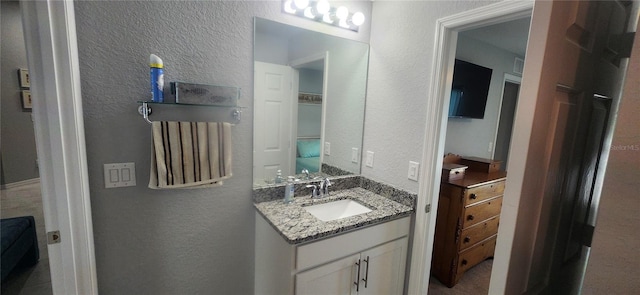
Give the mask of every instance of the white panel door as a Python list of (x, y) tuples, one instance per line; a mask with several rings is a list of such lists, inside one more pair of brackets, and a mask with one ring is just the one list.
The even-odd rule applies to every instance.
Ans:
[[(327, 295), (325, 294), (340, 295), (357, 294), (358, 287), (356, 283), (359, 278), (358, 276), (359, 264), (361, 265), (360, 254), (355, 254), (344, 258), (300, 273), (296, 275), (296, 295)], [(362, 291), (362, 282), (359, 287)]]
[(382, 295), (403, 294), (405, 265), (406, 261), (407, 245), (407, 238), (404, 238), (379, 246), (361, 253), (362, 264), (361, 271), (361, 277), (359, 295), (370, 295), (377, 294)]
[(283, 175), (292, 175), (291, 167), (292, 105), (291, 99), (292, 75), (292, 69), (287, 66), (259, 62), (255, 62), (254, 117), (254, 182), (266, 179), (273, 180), (277, 170), (282, 170)]

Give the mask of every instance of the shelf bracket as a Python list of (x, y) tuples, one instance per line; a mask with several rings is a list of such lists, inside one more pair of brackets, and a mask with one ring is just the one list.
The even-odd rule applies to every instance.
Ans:
[(241, 121), (241, 117), (242, 111), (238, 109), (234, 109), (232, 112), (232, 117), (237, 121), (235, 122), (239, 122)]
[(146, 102), (142, 102), (142, 105), (138, 107), (138, 112), (143, 116), (144, 120), (150, 124), (152, 124), (152, 121), (149, 120), (149, 116), (152, 112), (152, 110), (148, 105)]

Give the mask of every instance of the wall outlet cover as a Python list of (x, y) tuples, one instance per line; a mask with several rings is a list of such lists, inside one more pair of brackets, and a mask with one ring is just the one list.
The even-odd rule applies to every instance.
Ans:
[(114, 188), (119, 187), (134, 186), (136, 185), (135, 170), (135, 163), (131, 162), (129, 163), (116, 163), (104, 164), (104, 170), (105, 188)]
[(419, 169), (419, 163), (417, 162), (411, 161), (409, 162), (408, 179), (416, 181), (418, 181)]
[(374, 152), (370, 151), (367, 151), (366, 154), (366, 166), (373, 168), (374, 158)]
[(329, 142), (325, 142), (324, 145), (324, 155), (330, 155), (330, 144)]

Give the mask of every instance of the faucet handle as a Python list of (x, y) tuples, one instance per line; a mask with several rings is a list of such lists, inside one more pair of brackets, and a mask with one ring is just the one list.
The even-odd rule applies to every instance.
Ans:
[(329, 186), (331, 186), (332, 185), (329, 179), (330, 178), (324, 178), (320, 183), (320, 194), (323, 196), (328, 196), (329, 194)]
[(318, 190), (318, 186), (314, 185), (306, 185), (307, 188), (312, 188), (312, 193), (311, 197), (314, 198), (318, 198), (319, 193)]

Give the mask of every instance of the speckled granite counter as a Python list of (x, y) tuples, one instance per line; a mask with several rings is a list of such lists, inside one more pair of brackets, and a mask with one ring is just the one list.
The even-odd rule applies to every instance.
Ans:
[[(306, 242), (378, 223), (411, 215), (413, 208), (397, 202), (360, 187), (332, 191), (330, 196), (320, 199), (313, 199), (304, 196), (296, 197), (292, 204), (284, 204), (281, 199), (255, 203), (254, 205), (258, 211), (280, 234), (289, 244), (297, 244)], [(312, 215), (302, 207), (338, 200), (340, 199), (352, 199), (370, 208), (371, 212), (332, 221), (323, 222)]]

